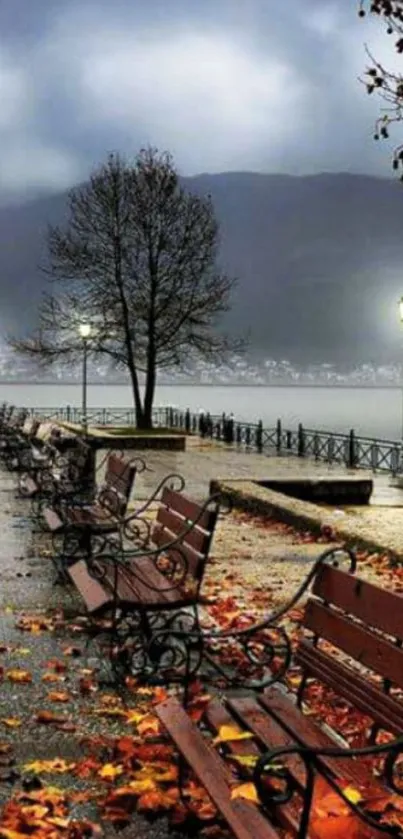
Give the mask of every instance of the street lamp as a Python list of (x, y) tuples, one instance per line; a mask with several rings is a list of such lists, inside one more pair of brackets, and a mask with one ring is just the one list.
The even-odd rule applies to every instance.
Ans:
[(86, 435), (88, 430), (87, 413), (87, 360), (88, 340), (91, 334), (91, 325), (87, 322), (83, 322), (78, 325), (78, 330), (83, 343), (83, 360), (82, 383), (82, 425), (84, 434)]

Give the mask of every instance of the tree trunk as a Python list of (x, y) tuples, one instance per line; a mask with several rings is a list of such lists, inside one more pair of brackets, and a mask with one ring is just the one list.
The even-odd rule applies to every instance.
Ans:
[(149, 357), (148, 361), (147, 370), (143, 412), (144, 428), (152, 429), (153, 425), (152, 416), (152, 412), (154, 399), (156, 380), (156, 369), (155, 360)]

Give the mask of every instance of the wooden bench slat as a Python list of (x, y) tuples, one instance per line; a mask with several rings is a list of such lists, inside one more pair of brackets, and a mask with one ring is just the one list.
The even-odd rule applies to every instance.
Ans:
[(224, 817), (237, 839), (278, 839), (278, 833), (261, 813), (257, 806), (248, 801), (239, 799), (231, 800), (230, 780), (231, 775), (223, 762), (214, 750), (206, 741), (194, 725), (176, 699), (172, 698), (156, 707), (156, 713), (174, 741), (178, 749), (201, 782), (218, 810)]
[(160, 506), (157, 513), (156, 522), (175, 535), (179, 535), (188, 530), (183, 537), (184, 542), (192, 547), (198, 552), (202, 554), (207, 553), (211, 538), (210, 533), (200, 528), (196, 525), (189, 530), (189, 526), (186, 519), (176, 514), (176, 511)]
[[(234, 725), (234, 718), (229, 712), (228, 708), (221, 702), (216, 699), (212, 699), (208, 704), (204, 717), (213, 733), (218, 734), (220, 727), (224, 725)], [(248, 756), (246, 755), (260, 756), (261, 752), (254, 739), (247, 740), (229, 741), (224, 745), (229, 754), (237, 756)], [(289, 804), (283, 805), (276, 809), (276, 817), (281, 825), (287, 830), (297, 833), (298, 821), (295, 812), (294, 801)]]
[(337, 694), (341, 696), (380, 726), (390, 731), (399, 736), (403, 729), (403, 705), (394, 698), (389, 696), (349, 667), (334, 659), (329, 659), (328, 655), (308, 642), (302, 641), (296, 653), (295, 661), (300, 664), (307, 673), (335, 690)]
[[(290, 696), (285, 695), (277, 689), (273, 688), (266, 691), (263, 695), (258, 697), (259, 702), (267, 712), (275, 718), (278, 722), (291, 736), (292, 741), (315, 747), (338, 747), (337, 742), (315, 722), (301, 711), (292, 700)], [(350, 759), (340, 759), (325, 758), (321, 760), (332, 772), (336, 778), (341, 778), (356, 783), (361, 783), (374, 785), (374, 778), (366, 766)]]
[(79, 560), (66, 570), (83, 599), (89, 612), (94, 613), (112, 604), (112, 597), (100, 583), (89, 574), (87, 563), (83, 560)]
[[(117, 594), (123, 606), (147, 609), (179, 607), (179, 604), (186, 605), (186, 600), (178, 588), (172, 588), (173, 584), (158, 571), (152, 559), (145, 557), (136, 560), (128, 564), (127, 573), (121, 566), (118, 581)], [(113, 571), (111, 567), (107, 576), (109, 580), (113, 581)]]
[[(173, 559), (180, 554), (185, 558), (190, 576), (195, 579), (199, 579), (203, 575), (205, 566), (207, 560), (206, 556), (197, 552), (190, 545), (180, 541), (177, 548), (174, 547), (166, 552), (170, 553)], [(152, 533), (152, 540), (155, 545), (162, 548), (174, 539), (176, 535), (155, 526)]]
[(161, 503), (169, 508), (174, 508), (177, 512), (190, 521), (197, 520), (198, 526), (210, 532), (214, 530), (217, 516), (215, 510), (207, 510), (200, 516), (201, 505), (189, 498), (184, 494), (168, 488), (164, 488), (161, 498)]
[[(259, 701), (263, 706), (291, 735), (293, 740), (302, 744), (319, 747), (333, 747), (337, 745), (333, 739), (315, 723), (304, 715), (292, 701), (278, 690), (274, 688), (267, 690), (264, 695), (259, 697)], [(319, 757), (318, 761), (329, 768), (335, 777), (341, 780), (348, 781), (352, 784), (369, 786), (374, 793), (378, 787), (381, 798), (385, 795), (385, 787), (378, 782), (368, 767), (358, 760), (326, 757)], [(386, 835), (371, 826), (371, 839), (380, 839)]]
[(357, 578), (330, 566), (323, 565), (316, 576), (312, 589), (312, 593), (323, 600), (340, 608), (363, 621), (363, 622), (399, 639), (403, 639), (403, 596), (379, 587), (362, 579)]
[(358, 661), (364, 666), (370, 668), (382, 676), (391, 680), (399, 687), (403, 687), (403, 651), (390, 642), (377, 635), (361, 625), (353, 624), (349, 619), (320, 603), (309, 599), (305, 611), (304, 625), (316, 634), (330, 642)]
[(62, 528), (64, 523), (60, 517), (53, 509), (49, 508), (44, 508), (43, 514), (45, 521), (50, 531), (54, 532)]

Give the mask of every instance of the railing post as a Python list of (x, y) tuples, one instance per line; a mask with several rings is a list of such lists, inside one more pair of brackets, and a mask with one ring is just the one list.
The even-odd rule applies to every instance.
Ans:
[(66, 418), (67, 422), (70, 422), (70, 405), (67, 405), (66, 410)]
[(327, 447), (327, 459), (329, 463), (331, 463), (333, 459), (334, 453), (334, 439), (332, 436), (328, 438)]
[(201, 411), (199, 415), (198, 428), (199, 434), (203, 439), (205, 435), (207, 430), (206, 418), (205, 415), (203, 411)]
[(106, 424), (106, 412), (105, 408), (103, 408), (102, 413), (102, 420), (101, 422), (104, 427)]
[(259, 420), (256, 430), (256, 447), (259, 453), (263, 452), (262, 451), (263, 445), (263, 425), (262, 420)]
[(376, 471), (378, 463), (378, 445), (374, 442), (371, 446), (371, 466), (373, 471)]
[(292, 448), (292, 434), (291, 430), (287, 430), (286, 433), (286, 448), (287, 450), (291, 450)]
[(248, 425), (246, 425), (245, 430), (245, 444), (246, 446), (250, 446), (251, 437), (251, 433), (250, 426)]
[(313, 451), (315, 459), (316, 460), (320, 459), (319, 458), (319, 438), (317, 434), (315, 434), (313, 440)]
[(299, 457), (303, 457), (305, 454), (305, 436), (303, 427), (301, 423), (299, 423), (298, 428), (298, 452), (297, 452)]
[(236, 441), (237, 445), (240, 445), (242, 440), (242, 431), (240, 423), (238, 423), (236, 427)]
[(173, 428), (173, 408), (171, 407), (169, 407), (168, 411), (169, 417), (168, 422), (168, 426), (169, 428)]
[(225, 436), (225, 440), (228, 444), (232, 444), (234, 441), (234, 421), (232, 413), (225, 422), (224, 431)]
[(279, 453), (281, 451), (282, 443), (282, 428), (281, 419), (278, 419), (276, 425), (276, 448)]
[(211, 438), (213, 437), (213, 423), (209, 412), (208, 411), (206, 418), (206, 431), (207, 435)]
[(190, 433), (191, 423), (190, 413), (189, 409), (187, 409), (185, 415), (185, 430), (188, 435)]
[(348, 468), (354, 468), (356, 465), (355, 439), (354, 429), (351, 429), (349, 434), (348, 449)]
[(391, 469), (392, 475), (394, 478), (399, 471), (399, 450), (397, 446), (392, 449), (391, 454)]

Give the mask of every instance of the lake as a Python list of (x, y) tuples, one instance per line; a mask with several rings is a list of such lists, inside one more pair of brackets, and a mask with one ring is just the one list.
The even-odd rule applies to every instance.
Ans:
[[(357, 434), (393, 440), (402, 439), (402, 389), (395, 387), (364, 387), (358, 388), (346, 387), (256, 386), (178, 385), (158, 385), (156, 393), (155, 406), (171, 405), (196, 412), (203, 410), (215, 414), (224, 412), (228, 414), (233, 413), (236, 419), (253, 422), (262, 419), (264, 426), (274, 426), (278, 417), (282, 419), (284, 427), (295, 428), (300, 421), (308, 428), (345, 432), (353, 428)], [(20, 406), (50, 408), (70, 406), (81, 407), (81, 388), (79, 384), (0, 384), (0, 401), (7, 401)], [(131, 408), (133, 403), (129, 386), (99, 384), (88, 386), (88, 408)]]

